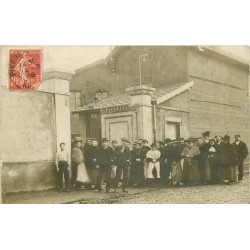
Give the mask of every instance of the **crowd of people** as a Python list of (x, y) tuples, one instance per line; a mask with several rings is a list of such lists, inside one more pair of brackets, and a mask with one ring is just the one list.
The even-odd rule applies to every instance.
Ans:
[[(110, 146), (108, 138), (103, 138), (101, 144), (95, 139), (86, 139), (85, 144), (79, 139), (75, 141), (71, 154), (71, 159), (65, 148), (65, 143), (60, 143), (60, 150), (57, 154), (56, 159), (56, 163), (58, 174), (58, 180), (59, 192), (77, 189), (92, 189), (95, 191), (102, 192), (104, 185), (107, 193), (111, 191), (116, 192), (120, 184), (123, 192), (128, 192), (128, 187), (160, 186), (186, 186), (216, 184), (234, 184), (243, 181), (243, 167), (244, 161), (248, 155), (248, 149), (246, 143), (242, 141), (240, 135), (235, 135), (233, 144), (230, 141), (230, 136), (226, 135), (223, 137), (218, 135), (213, 138), (210, 137), (210, 131), (205, 131), (200, 138), (190, 138), (186, 140), (184, 138), (171, 140), (167, 138), (163, 141), (159, 141), (149, 146), (147, 139), (141, 139), (131, 145), (127, 138), (121, 138), (120, 144), (115, 140), (112, 141)], [(71, 181), (69, 174), (71, 171)]]

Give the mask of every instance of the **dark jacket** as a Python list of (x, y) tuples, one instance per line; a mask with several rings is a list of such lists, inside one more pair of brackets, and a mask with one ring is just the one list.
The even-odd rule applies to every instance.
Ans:
[(237, 146), (236, 142), (232, 142), (234, 143), (232, 144), (234, 147), (237, 154), (237, 158), (241, 161), (243, 161), (248, 155), (249, 154), (247, 146), (245, 142), (242, 141), (241, 140)]
[(141, 160), (140, 153), (141, 149), (140, 148), (138, 149), (133, 149), (131, 152), (131, 165), (134, 166), (140, 166), (142, 163), (142, 158)]
[(98, 153), (99, 153), (100, 148), (97, 146), (92, 146), (92, 148), (90, 152), (89, 153), (89, 164), (90, 168), (95, 168), (97, 164)]
[(225, 165), (232, 166), (237, 164), (237, 157), (236, 152), (234, 146), (230, 143), (229, 142), (224, 144), (223, 143), (221, 150), (221, 161), (222, 165)]
[(146, 157), (147, 152), (151, 149), (149, 146), (143, 146), (141, 147), (140, 156), (142, 160), (143, 161)]
[(129, 147), (125, 146), (117, 146), (115, 149), (114, 153), (115, 155), (115, 164), (118, 168), (119, 167), (129, 166), (130, 164), (131, 151), (130, 151)]
[(100, 147), (97, 153), (97, 164), (101, 166), (99, 167), (109, 167), (113, 165), (114, 163), (114, 152), (112, 148), (111, 147), (107, 147), (105, 150), (102, 146), (101, 149)]
[(91, 157), (92, 147), (94, 146), (88, 145), (87, 144), (83, 147), (83, 151), (85, 162), (86, 168), (90, 168), (91, 166)]

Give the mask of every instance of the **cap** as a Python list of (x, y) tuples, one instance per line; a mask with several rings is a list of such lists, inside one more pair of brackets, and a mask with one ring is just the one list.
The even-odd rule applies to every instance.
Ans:
[(150, 147), (157, 147), (155, 143), (154, 143), (150, 145), (152, 146)]
[(141, 143), (137, 142), (133, 142), (133, 145), (139, 145)]
[(234, 138), (238, 138), (242, 136), (239, 135), (234, 135)]
[(176, 139), (172, 139), (174, 140), (171, 140), (171, 144), (177, 143), (180, 142)]
[(202, 133), (202, 136), (208, 136), (209, 137), (211, 133), (210, 131), (206, 131)]
[(142, 143), (146, 143), (144, 142), (148, 143), (148, 142), (145, 138), (144, 140), (143, 138)]
[(102, 142), (108, 142), (110, 141), (106, 138), (104, 138), (103, 137)]
[(118, 141), (117, 140), (113, 140), (112, 143), (118, 143)]
[(158, 141), (159, 145), (164, 145), (164, 142), (162, 141)]
[(230, 136), (228, 135), (226, 135), (222, 138), (225, 140), (230, 140)]
[(167, 138), (163, 141), (166, 143), (170, 143), (171, 141), (171, 139), (169, 138)]
[(121, 137), (121, 141), (128, 143), (129, 143), (129, 140), (127, 138), (123, 137), (122, 139)]

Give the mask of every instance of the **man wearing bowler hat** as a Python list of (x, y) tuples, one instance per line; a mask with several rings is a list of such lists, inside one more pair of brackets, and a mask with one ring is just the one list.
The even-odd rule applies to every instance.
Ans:
[(238, 176), (238, 180), (239, 182), (243, 180), (243, 167), (244, 161), (248, 155), (249, 154), (247, 146), (245, 142), (241, 141), (241, 136), (239, 135), (234, 135), (235, 141), (232, 143), (234, 147), (237, 154), (238, 164), (238, 172), (239, 170)]

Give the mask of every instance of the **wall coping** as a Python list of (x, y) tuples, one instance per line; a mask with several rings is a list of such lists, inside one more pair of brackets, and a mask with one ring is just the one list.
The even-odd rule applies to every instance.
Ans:
[(44, 70), (42, 76), (42, 80), (57, 79), (65, 80), (70, 81), (73, 77), (75, 73), (74, 71), (68, 70), (57, 68), (49, 68)]

